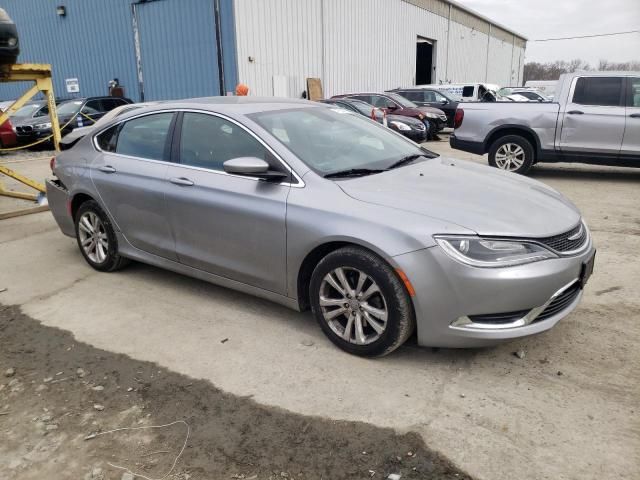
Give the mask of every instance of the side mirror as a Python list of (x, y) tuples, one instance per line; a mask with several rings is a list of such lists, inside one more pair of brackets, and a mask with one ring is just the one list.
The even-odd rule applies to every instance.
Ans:
[(396, 110), (398, 106), (393, 103), (389, 102), (388, 104), (387, 102), (386, 108), (391, 111)]
[(449, 103), (450, 102), (446, 99), (442, 99), (440, 102), (441, 105), (445, 105)]
[(223, 166), (224, 170), (226, 173), (244, 176), (249, 176), (267, 179), (280, 179), (288, 176), (285, 173), (277, 171), (269, 170), (269, 164), (265, 161), (256, 157), (240, 157), (224, 161)]

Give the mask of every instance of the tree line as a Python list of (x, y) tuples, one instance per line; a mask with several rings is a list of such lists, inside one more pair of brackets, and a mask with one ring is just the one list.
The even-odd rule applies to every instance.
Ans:
[(526, 63), (524, 67), (523, 80), (525, 82), (529, 80), (558, 80), (559, 76), (564, 73), (571, 73), (577, 71), (640, 71), (640, 61), (616, 62), (612, 62), (605, 60), (600, 60), (598, 64), (595, 68), (586, 61), (579, 59), (575, 59), (570, 61), (559, 61), (542, 63), (536, 62), (532, 62)]

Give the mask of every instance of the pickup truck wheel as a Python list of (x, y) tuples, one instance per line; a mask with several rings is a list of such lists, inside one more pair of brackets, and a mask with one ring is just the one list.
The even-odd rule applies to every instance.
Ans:
[(526, 174), (535, 162), (534, 153), (534, 149), (528, 140), (518, 135), (507, 135), (496, 140), (491, 146), (489, 152), (489, 165), (503, 170), (521, 174)]

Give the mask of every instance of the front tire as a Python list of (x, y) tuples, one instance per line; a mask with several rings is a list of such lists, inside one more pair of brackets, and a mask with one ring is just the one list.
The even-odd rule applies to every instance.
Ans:
[(75, 216), (76, 239), (81, 252), (87, 262), (94, 269), (104, 272), (111, 272), (123, 268), (129, 261), (118, 254), (117, 239), (115, 232), (109, 218), (96, 201), (90, 200), (81, 204)]
[(502, 170), (525, 175), (531, 168), (535, 162), (534, 148), (528, 140), (521, 136), (517, 135), (507, 135), (496, 140), (491, 146), (489, 150), (489, 165)]
[(383, 259), (369, 251), (356, 247), (345, 247), (330, 253), (320, 261), (313, 272), (310, 284), (310, 300), (312, 312), (324, 332), (335, 345), (352, 354), (368, 357), (384, 356), (401, 346), (411, 335), (415, 328), (415, 316), (412, 304), (404, 285), (395, 272)]

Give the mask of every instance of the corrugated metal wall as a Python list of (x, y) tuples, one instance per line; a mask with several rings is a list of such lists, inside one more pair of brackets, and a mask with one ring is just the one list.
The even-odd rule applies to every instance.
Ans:
[[(308, 77), (322, 77), (322, 39), (321, 2), (314, 0), (235, 0), (235, 9), (237, 40), (238, 76), (240, 81), (248, 85), (252, 95), (273, 95), (274, 91), (274, 77), (285, 77), (287, 96), (300, 96), (306, 88), (304, 80)], [(278, 88), (275, 93), (280, 94), (282, 90)]]
[[(3, 0), (2, 5), (17, 25), (22, 52), (18, 60), (22, 63), (51, 63), (54, 70), (54, 88), (56, 95), (68, 97), (73, 95), (66, 93), (64, 78), (79, 78), (80, 92), (77, 96), (107, 94), (107, 82), (117, 76), (129, 96), (137, 97), (137, 84), (131, 19), (130, 0), (95, 1), (85, 0), (45, 1), (41, 0)], [(0, 99), (14, 99), (23, 93), (28, 84), (0, 84)], [(66, 5), (67, 17), (61, 17), (56, 14), (56, 5)]]
[(451, 49), (449, 53), (449, 64), (446, 76), (452, 83), (469, 82), (485, 82), (487, 59), (487, 48), (488, 36), (481, 32), (460, 24), (452, 22), (450, 36)]
[[(3, 0), (2, 5), (17, 24), (21, 45), (20, 62), (49, 63), (53, 65), (55, 93), (59, 97), (105, 95), (108, 91), (107, 82), (116, 76), (126, 90), (126, 95), (135, 100), (140, 99), (137, 76), (131, 5), (135, 0)], [(213, 18), (214, 0), (154, 0), (138, 6), (143, 15), (153, 11), (157, 13), (141, 20), (142, 32), (145, 78), (150, 84), (147, 100), (196, 96), (204, 94), (218, 94), (218, 60), (216, 54), (216, 34)], [(235, 47), (235, 24), (233, 18), (233, 0), (220, 0), (224, 72), (228, 90), (232, 90), (237, 82)], [(0, 99), (15, 99), (24, 91), (28, 84), (0, 84)], [(67, 94), (65, 86), (65, 78), (79, 78), (80, 94)], [(64, 5), (68, 14), (64, 17), (58, 16), (55, 8), (59, 5)]]
[[(287, 77), (293, 96), (299, 96), (304, 89), (304, 80), (308, 77), (321, 77), (326, 96), (352, 91), (379, 90), (415, 84), (416, 36), (435, 40), (435, 63), (434, 82), (479, 82), (488, 81), (505, 85), (513, 83), (511, 75), (513, 48), (488, 38), (489, 23), (453, 6), (451, 32), (447, 32), (449, 5), (439, 0), (235, 0), (236, 28), (238, 35), (238, 69), (240, 79), (249, 84), (256, 95), (273, 95), (275, 76), (278, 94), (284, 91), (281, 87), (282, 77)], [(489, 42), (495, 50), (486, 55)], [(496, 26), (498, 34), (509, 33)], [(452, 48), (447, 52), (448, 37)]]

